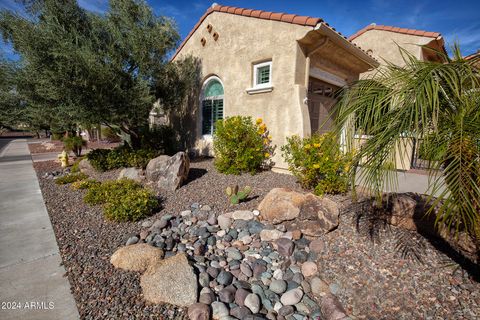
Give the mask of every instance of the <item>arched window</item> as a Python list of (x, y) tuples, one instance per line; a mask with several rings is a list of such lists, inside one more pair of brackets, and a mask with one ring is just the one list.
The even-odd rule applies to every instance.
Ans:
[(215, 122), (218, 120), (223, 119), (224, 93), (223, 86), (218, 77), (212, 76), (206, 80), (203, 87), (202, 98), (202, 135), (212, 135), (215, 130)]

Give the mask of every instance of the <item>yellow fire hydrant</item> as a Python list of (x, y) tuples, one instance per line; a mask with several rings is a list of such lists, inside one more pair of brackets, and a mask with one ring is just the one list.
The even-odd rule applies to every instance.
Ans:
[(62, 169), (68, 166), (69, 164), (68, 159), (69, 161), (69, 157), (68, 154), (65, 150), (60, 154), (59, 153), (58, 158), (61, 162)]

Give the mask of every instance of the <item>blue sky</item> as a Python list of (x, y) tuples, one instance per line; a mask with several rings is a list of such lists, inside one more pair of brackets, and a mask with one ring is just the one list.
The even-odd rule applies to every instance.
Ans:
[[(402, 1), (386, 0), (343, 1), (339, 0), (307, 0), (302, 1), (266, 0), (246, 1), (225, 0), (217, 2), (224, 5), (311, 16), (322, 18), (332, 26), (348, 37), (365, 26), (373, 22), (380, 24), (430, 31), (441, 32), (448, 45), (459, 40), (464, 55), (468, 55), (480, 49), (480, 0), (460, 0), (454, 1), (438, 0), (418, 1), (406, 0)], [(174, 18), (183, 39), (202, 15), (213, 2), (204, 0), (188, 1), (184, 0), (168, 1), (159, 1), (147, 0), (157, 14), (169, 16)], [(78, 0), (80, 5), (90, 11), (103, 12), (108, 8), (108, 0)], [(18, 10), (20, 6), (13, 0), (0, 0), (0, 9)], [(10, 46), (0, 43), (0, 48), (7, 57), (15, 57)]]

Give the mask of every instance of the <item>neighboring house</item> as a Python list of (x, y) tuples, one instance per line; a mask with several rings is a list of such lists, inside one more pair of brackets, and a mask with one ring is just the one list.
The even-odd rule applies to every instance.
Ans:
[(474, 61), (473, 65), (478, 69), (480, 69), (480, 48), (477, 52), (464, 57), (465, 61), (466, 60)]
[(328, 122), (320, 131), (328, 131), (330, 124), (328, 120), (334, 101), (332, 92), (358, 79), (359, 75), (378, 66), (378, 62), (319, 18), (223, 6), (214, 4), (201, 18), (173, 56), (174, 61), (190, 55), (199, 58), (203, 84), (200, 94), (189, 101), (186, 114), (192, 118), (186, 129), (192, 137), (192, 149), (202, 154), (212, 154), (212, 143), (213, 125), (216, 120), (235, 115), (244, 115), (263, 119), (271, 133), (273, 141), (277, 148), (274, 160), (277, 169), (286, 169), (286, 165), (281, 157), (280, 147), (286, 143), (286, 137), (293, 135), (308, 136), (317, 131), (323, 123)]
[(358, 45), (383, 64), (387, 61), (399, 66), (404, 66), (404, 61), (399, 46), (418, 59), (425, 61), (444, 61), (443, 56), (436, 53), (439, 52), (446, 54), (444, 44), (444, 40), (441, 34), (437, 32), (433, 32), (380, 25), (370, 24), (347, 39)]
[[(438, 52), (446, 54), (443, 36), (439, 33), (388, 26), (371, 24), (367, 26), (348, 38), (378, 60), (381, 64), (392, 63), (402, 67), (405, 63), (399, 46), (411, 54), (416, 58), (423, 61), (444, 61), (444, 56)], [(402, 157), (398, 156), (396, 160), (396, 167), (401, 170), (422, 169), (426, 167), (427, 163), (423, 160), (418, 158), (418, 152), (419, 140), (415, 140), (410, 139), (405, 139), (405, 144), (399, 146), (398, 153), (403, 155)], [(365, 78), (374, 75), (374, 70), (362, 74), (360, 77)], [(402, 159), (412, 159), (409, 161), (402, 161)]]

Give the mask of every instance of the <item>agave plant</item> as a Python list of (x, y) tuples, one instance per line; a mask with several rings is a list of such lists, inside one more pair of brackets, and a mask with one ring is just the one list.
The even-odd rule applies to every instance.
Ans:
[[(463, 229), (472, 237), (477, 249), (477, 261), (480, 261), (480, 74), (474, 65), (478, 60), (466, 60), (462, 58), (459, 48), (456, 44), (453, 48), (454, 56), (453, 60), (443, 53), (444, 62), (420, 61), (404, 50), (400, 48), (406, 66), (401, 67), (388, 63), (377, 71), (372, 77), (358, 81), (341, 92), (336, 108), (336, 132), (341, 135), (347, 149), (356, 151), (355, 162), (357, 166), (361, 164), (362, 170), (351, 170), (352, 177), (360, 184), (375, 192), (379, 200), (382, 190), (390, 189), (394, 190), (397, 184), (395, 169), (395, 158), (408, 163), (410, 157), (398, 147), (410, 142), (412, 138), (424, 138), (423, 151), (438, 160), (431, 162), (429, 182), (432, 192), (435, 196), (430, 214), (435, 206), (437, 227), (444, 226), (458, 231)], [(360, 146), (355, 139), (355, 134), (369, 135), (367, 141)]]

